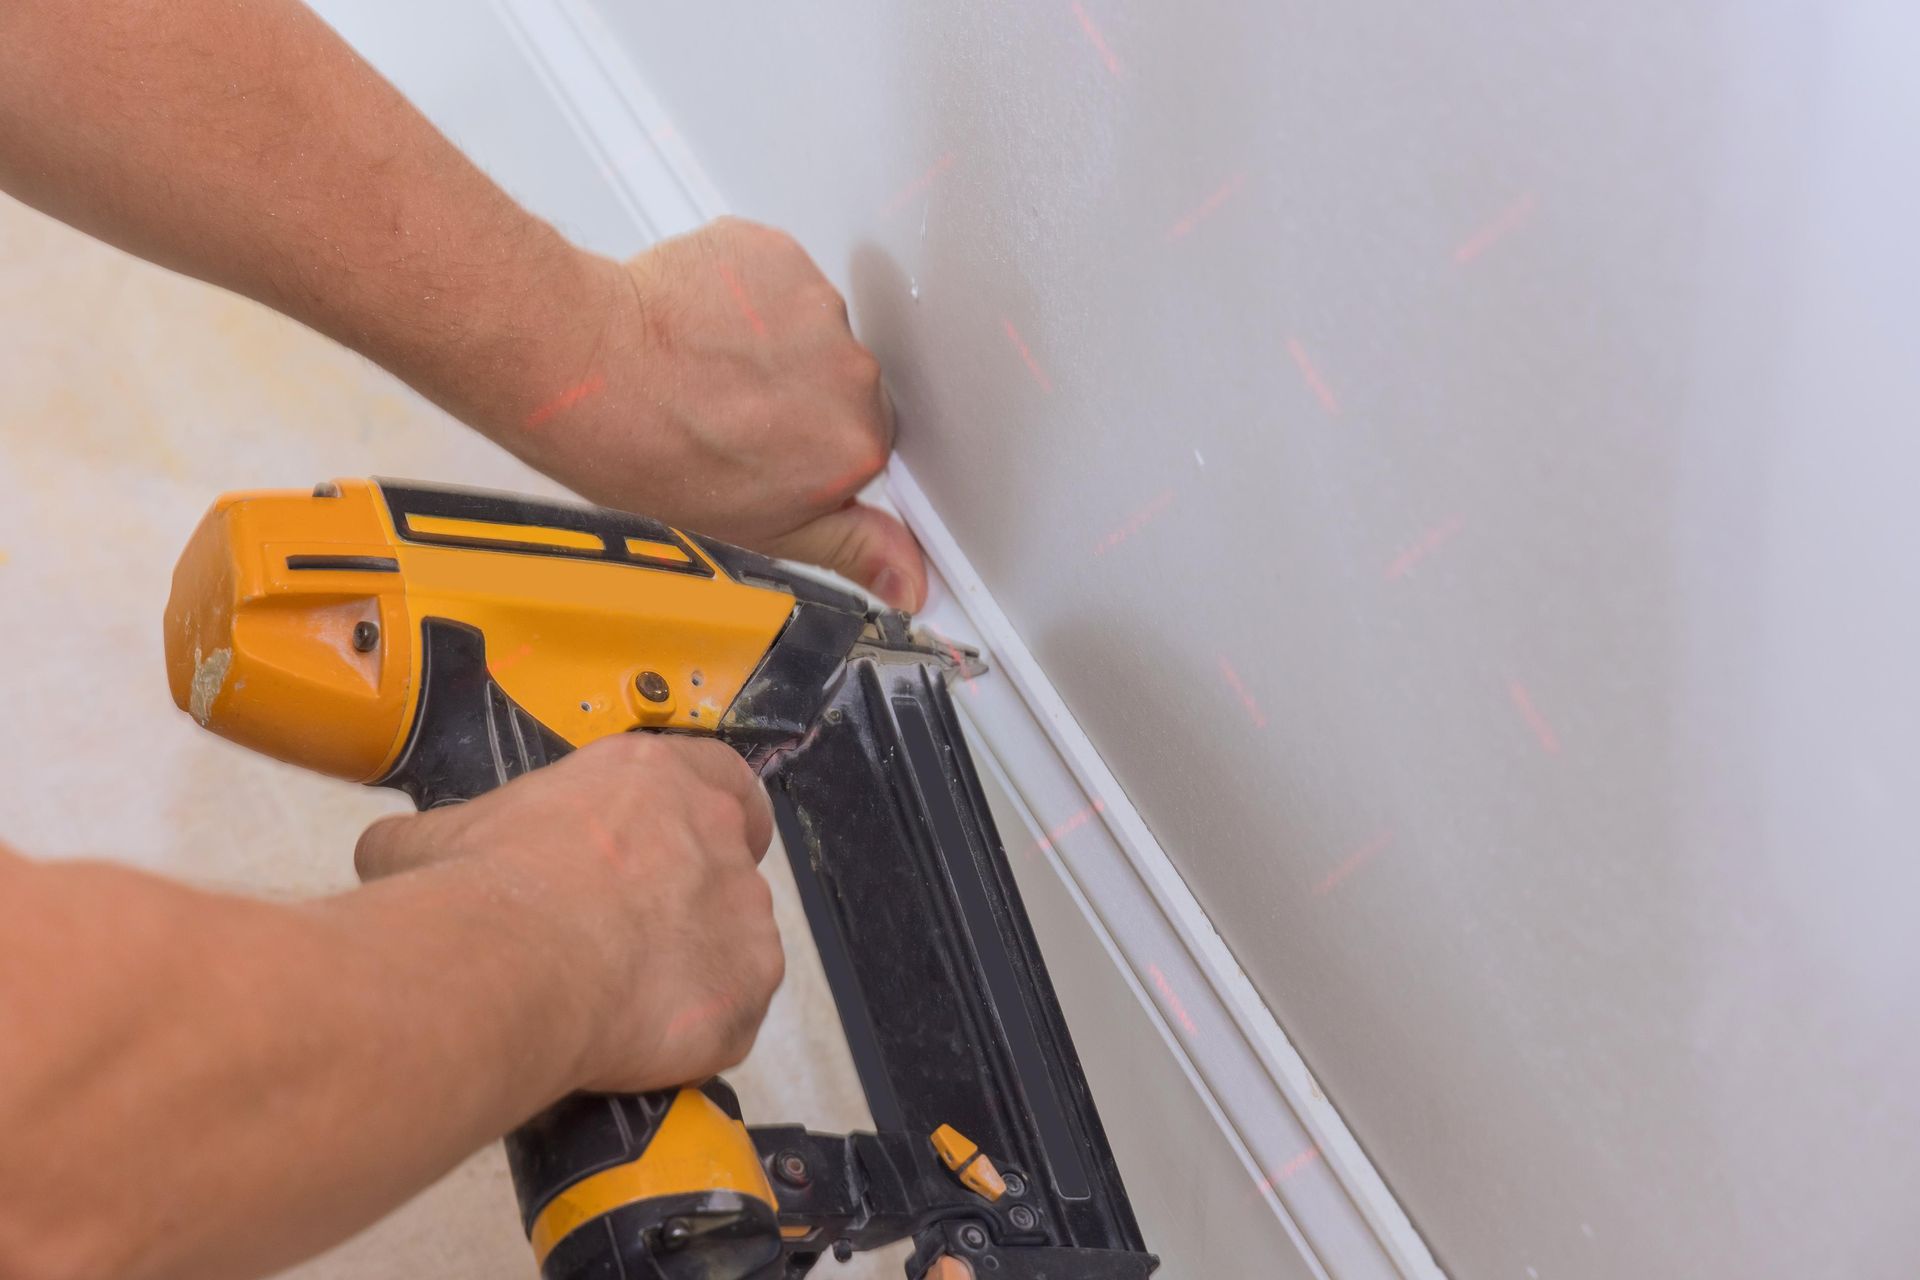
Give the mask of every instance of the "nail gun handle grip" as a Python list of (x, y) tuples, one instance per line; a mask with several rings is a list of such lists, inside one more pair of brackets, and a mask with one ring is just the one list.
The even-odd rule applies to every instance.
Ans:
[[(566, 755), (573, 747), (518, 705), (492, 677), (487, 665), (484, 634), (475, 627), (439, 617), (423, 620), (420, 693), (414, 720), (400, 758), (377, 783), (405, 791), (422, 810), (472, 799)], [(575, 1094), (561, 1100), (506, 1136), (504, 1141), (523, 1223), (547, 1280), (565, 1280), (578, 1272), (579, 1239), (556, 1255), (555, 1246), (591, 1219), (593, 1204), (615, 1210), (651, 1181), (643, 1162), (658, 1128), (684, 1089), (625, 1095)]]
[[(592, 1178), (614, 1179), (621, 1170), (635, 1171), (679, 1091), (661, 1091), (630, 1095), (574, 1094), (548, 1108), (505, 1137), (504, 1141), (522, 1222), (544, 1274), (553, 1246), (584, 1221), (580, 1205), (591, 1198)], [(568, 1202), (556, 1203), (571, 1192)]]
[(572, 746), (517, 704), (488, 672), (484, 635), (477, 627), (432, 616), (423, 621), (420, 691), (412, 725), (397, 761), (375, 784), (405, 791), (422, 810), (473, 798), (571, 752)]

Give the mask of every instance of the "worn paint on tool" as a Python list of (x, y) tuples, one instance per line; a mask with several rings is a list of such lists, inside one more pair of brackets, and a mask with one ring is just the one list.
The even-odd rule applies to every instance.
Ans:
[(209, 723), (214, 702), (224, 685), (232, 662), (232, 651), (229, 646), (196, 659), (195, 670), (191, 685), (189, 712), (196, 721), (204, 727)]

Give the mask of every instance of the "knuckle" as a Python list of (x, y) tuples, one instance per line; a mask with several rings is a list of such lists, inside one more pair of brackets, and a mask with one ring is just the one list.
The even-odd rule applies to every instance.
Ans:
[(772, 933), (778, 938), (774, 923), (772, 890), (767, 880), (755, 871), (743, 869), (742, 877), (743, 886), (740, 892), (743, 900), (742, 913), (757, 933)]
[(377, 820), (361, 833), (354, 850), (354, 865), (357, 876), (364, 881), (392, 871), (396, 827), (406, 819), (399, 817)]
[(612, 764), (624, 766), (645, 760), (654, 752), (653, 735), (641, 733), (622, 733), (609, 735), (590, 743), (575, 754), (584, 759), (604, 760)]
[(745, 814), (735, 798), (716, 788), (709, 788), (694, 802), (695, 816), (709, 832), (729, 843), (738, 843), (744, 840)]
[(786, 974), (786, 956), (776, 937), (766, 950), (763, 965), (764, 988), (768, 996), (781, 985)]

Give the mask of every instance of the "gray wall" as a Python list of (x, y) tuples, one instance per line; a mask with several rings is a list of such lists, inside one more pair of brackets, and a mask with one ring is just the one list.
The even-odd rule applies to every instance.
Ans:
[(1920, 719), (1920, 560), (1915, 544), (1917, 120), (1912, 6), (1745, 4), (1150, 3), (675, 5), (598, 3), (733, 208), (792, 228), (850, 291), (902, 405), (903, 452), (1446, 1267), (1461, 1276), (1903, 1275), (1920, 1270), (1912, 1197), (1920, 1175), (1912, 736)]

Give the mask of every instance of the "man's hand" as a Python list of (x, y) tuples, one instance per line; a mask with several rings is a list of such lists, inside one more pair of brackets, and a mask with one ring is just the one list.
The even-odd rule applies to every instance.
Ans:
[(785, 968), (767, 884), (756, 868), (771, 839), (772, 818), (764, 790), (737, 754), (717, 742), (635, 733), (602, 739), (549, 766), (466, 804), (384, 819), (365, 831), (355, 857), (362, 878), (372, 879), (461, 858), (483, 864), (530, 919), (550, 925), (572, 981), (555, 1000), (572, 1004), (580, 1026), (580, 1067), (570, 1088), (627, 1092), (697, 1081), (744, 1058)]
[(621, 264), (581, 251), (509, 198), (311, 13), (293, 0), (90, 0), (16, 0), (0, 4), (0, 188), (133, 253), (261, 300), (364, 353), (454, 414), (590, 498), (844, 573), (897, 606), (922, 604), (926, 572), (910, 534), (891, 517), (849, 503), (885, 461), (892, 421), (873, 356), (852, 335), (841, 298), (792, 239), (763, 227), (727, 219)]
[(359, 866), (378, 882), (318, 902), (270, 903), (194, 890), (118, 866), (38, 863), (0, 851), (0, 1132), (0, 1276), (237, 1279), (272, 1273), (362, 1227), (481, 1146), (572, 1090), (665, 1087), (698, 1079), (743, 1057), (783, 969), (767, 888), (756, 867), (772, 828), (764, 793), (741, 761), (718, 743), (632, 734), (598, 742), (468, 804), (379, 822), (361, 839)]
[(612, 289), (601, 343), (584, 364), (530, 393), (533, 408), (489, 430), (501, 442), (590, 499), (644, 513), (762, 551), (833, 568), (898, 607), (915, 609), (924, 601), (926, 572), (913, 537), (891, 516), (853, 502), (854, 495), (883, 468), (892, 443), (893, 417), (876, 358), (852, 335), (843, 299), (797, 243), (783, 231), (725, 217), (696, 232), (663, 242), (619, 268), (625, 287)]

